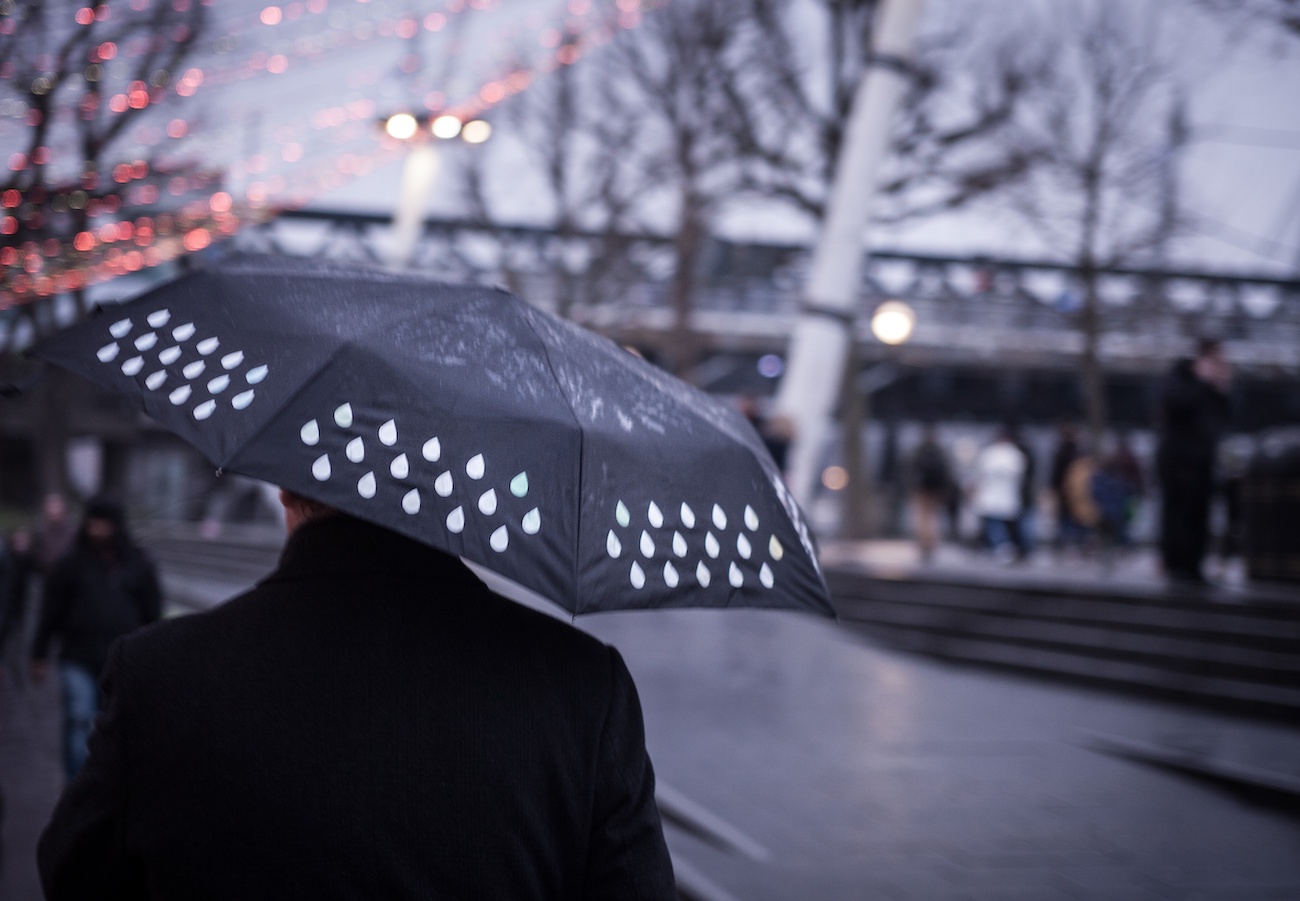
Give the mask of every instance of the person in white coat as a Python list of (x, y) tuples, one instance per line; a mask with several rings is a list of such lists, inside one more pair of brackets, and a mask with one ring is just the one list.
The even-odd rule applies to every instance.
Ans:
[(998, 559), (1008, 563), (1017, 557), (1013, 536), (1014, 525), (1022, 513), (1022, 483), (1028, 462), (1025, 454), (1015, 443), (1010, 429), (1005, 427), (1000, 430), (996, 439), (982, 450), (975, 460), (971, 501), (973, 511), (980, 517), (984, 539)]

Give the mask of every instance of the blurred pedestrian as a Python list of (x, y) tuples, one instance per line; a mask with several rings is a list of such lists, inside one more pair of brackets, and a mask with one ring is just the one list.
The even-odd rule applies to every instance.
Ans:
[(1109, 547), (1127, 548), (1131, 543), (1130, 530), (1141, 498), (1145, 491), (1145, 480), (1141, 464), (1132, 449), (1127, 435), (1122, 432), (1117, 435), (1114, 446), (1102, 461), (1093, 477), (1093, 498), (1098, 507), (1103, 538)]
[(130, 538), (122, 508), (114, 502), (99, 498), (88, 503), (71, 550), (52, 567), (45, 581), (40, 621), (32, 649), (31, 676), (38, 685), (47, 674), (52, 644), (59, 643), (58, 662), (64, 714), (64, 763), (69, 780), (80, 770), (86, 756), (86, 744), (100, 702), (97, 682), (115, 639), (139, 627), (156, 621), (161, 615), (161, 593), (154, 565)]
[(952, 470), (947, 454), (940, 444), (934, 424), (924, 425), (921, 443), (914, 449), (909, 462), (909, 480), (911, 488), (914, 530), (922, 562), (930, 562), (940, 542), (940, 516), (948, 501), (953, 484)]
[(1004, 425), (993, 442), (981, 450), (975, 460), (972, 505), (975, 514), (980, 517), (985, 542), (1000, 562), (1013, 562), (1018, 554), (1013, 538), (1013, 530), (1023, 511), (1022, 486), (1028, 462), (1025, 454), (1014, 442), (1012, 428)]
[(1014, 522), (1012, 529), (1012, 539), (1016, 547), (1018, 559), (1025, 560), (1032, 554), (1036, 538), (1035, 499), (1036, 470), (1033, 452), (1018, 430), (1012, 427), (1010, 431), (1011, 440), (1024, 456), (1025, 465), (1020, 484), (1020, 496), (1021, 512)]
[(1207, 549), (1211, 500), (1214, 488), (1216, 451), (1228, 423), (1231, 370), (1218, 339), (1201, 340), (1195, 358), (1178, 361), (1165, 379), (1160, 396), (1159, 426), (1160, 440), (1157, 455), (1157, 470), (1162, 496), (1160, 551), (1166, 575), (1176, 583), (1205, 584), (1202, 565)]
[(636, 689), (619, 652), (567, 624), (493, 594), (458, 558), (297, 495), (282, 492), (288, 537), (278, 568), (249, 592), (208, 612), (170, 620), (116, 643), (104, 677), (106, 709), (92, 737), (89, 761), (64, 794), (39, 844), (39, 866), (48, 901), (107, 898), (224, 899), (345, 898), (615, 899), (673, 901), (677, 896), (661, 825)]
[(768, 417), (761, 412), (757, 399), (751, 395), (742, 395), (737, 404), (738, 408), (754, 428), (780, 471), (785, 472), (789, 447), (793, 438), (793, 426), (787, 418), (780, 416)]
[(1050, 468), (1048, 485), (1055, 508), (1056, 524), (1055, 544), (1058, 550), (1083, 546), (1087, 531), (1086, 527), (1076, 518), (1067, 495), (1066, 482), (1070, 467), (1081, 454), (1074, 424), (1062, 423), (1059, 428)]
[(42, 499), (42, 514), (40, 522), (33, 535), (32, 552), (37, 571), (42, 575), (48, 575), (58, 561), (62, 559), (72, 547), (77, 531), (66, 501), (61, 493), (49, 493)]

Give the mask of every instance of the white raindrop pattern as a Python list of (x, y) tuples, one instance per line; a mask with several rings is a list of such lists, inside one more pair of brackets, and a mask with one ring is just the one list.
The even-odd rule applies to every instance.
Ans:
[[(546, 525), (543, 511), (529, 498), (530, 485), (528, 472), (494, 469), (490, 454), (470, 448), (445, 447), (439, 436), (422, 434), (390, 418), (377, 427), (364, 425), (364, 409), (346, 401), (299, 425), (297, 435), (306, 452), (313, 478), (322, 483), (335, 479), (365, 501), (383, 502), (384, 497), (398, 498), (401, 510), (410, 517), (427, 517), (429, 522), (451, 534), (484, 534), (493, 553), (505, 554), (515, 542), (541, 533)], [(390, 494), (384, 491), (385, 473), (390, 485), (400, 489)], [(471, 516), (480, 518), (471, 530)]]
[[(707, 589), (712, 583), (727, 584), (736, 589), (759, 586), (763, 589), (774, 588), (786, 549), (773, 531), (763, 529), (761, 518), (751, 505), (729, 511), (718, 503), (699, 504), (652, 501), (642, 506), (619, 499), (613, 503), (604, 539), (606, 556), (625, 568), (627, 584), (639, 591), (660, 583), (668, 589), (688, 588), (693, 583)], [(801, 519), (791, 517), (811, 557), (811, 543)], [(783, 505), (793, 506), (793, 501), (782, 498)]]
[[(125, 376), (142, 379), (142, 388), (149, 393), (164, 391), (172, 406), (188, 406), (195, 421), (202, 422), (213, 419), (226, 404), (235, 411), (248, 410), (258, 395), (255, 387), (268, 377), (269, 367), (259, 361), (252, 365), (243, 350), (223, 348), (220, 336), (202, 334), (199, 326), (192, 322), (176, 322), (170, 309), (159, 308), (136, 319), (129, 317), (114, 321), (107, 329), (110, 340), (95, 352), (101, 363), (118, 365)], [(120, 364), (116, 362), (124, 353), (126, 357)], [(231, 394), (218, 397), (231, 388)], [(224, 353), (214, 356), (220, 348)]]

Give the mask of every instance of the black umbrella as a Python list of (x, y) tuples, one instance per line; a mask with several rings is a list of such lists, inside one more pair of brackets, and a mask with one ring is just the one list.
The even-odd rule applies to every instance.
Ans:
[(832, 612), (806, 523), (759, 438), (738, 412), (594, 334), (534, 307), (499, 289), (444, 284), (423, 277), (346, 264), (264, 257), (235, 257), (187, 275), (57, 334), (33, 349), (35, 354), (131, 397), (148, 415), (192, 443), (220, 469), (269, 481), (483, 565), (575, 613), (649, 607), (777, 607)]

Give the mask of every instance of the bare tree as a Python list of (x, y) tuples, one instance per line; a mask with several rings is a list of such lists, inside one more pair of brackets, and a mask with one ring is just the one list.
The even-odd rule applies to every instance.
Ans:
[(1056, 2), (1051, 29), (1044, 26), (1034, 37), (1055, 62), (1019, 109), (1010, 139), (1035, 161), (1031, 173), (1008, 194), (1013, 208), (1035, 229), (1043, 243), (1078, 270), (1080, 279), (1077, 321), (1083, 340), (1080, 369), (1089, 433), (1095, 451), (1108, 420), (1099, 349), (1106, 325), (1097, 276), (1100, 269), (1157, 260), (1183, 222), (1176, 166), (1187, 138), (1183, 99), (1171, 63), (1160, 55), (1164, 24), (1155, 7), (1121, 0), (1092, 0), (1086, 3)]
[[(200, 0), (150, 4), (138, 10), (136, 4), (83, 3), (78, 0), (3, 0), (0, 4), (0, 101), (8, 115), (0, 133), (11, 154), (0, 181), (4, 227), (0, 231), (0, 293), (23, 304), (11, 318), (7, 339), (22, 331), (38, 337), (58, 322), (52, 308), (59, 285), (50, 274), (75, 268), (83, 248), (74, 246), (75, 237), (88, 231), (100, 213), (117, 218), (131, 202), (130, 187), (152, 169), (151, 161), (128, 149), (129, 129), (167, 99), (167, 90), (204, 27), (206, 8)], [(43, 490), (62, 490), (68, 381), (55, 373), (40, 386), (35, 409), (35, 437)], [(85, 293), (76, 281), (71, 292), (74, 315), (85, 312)]]

